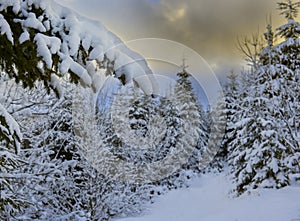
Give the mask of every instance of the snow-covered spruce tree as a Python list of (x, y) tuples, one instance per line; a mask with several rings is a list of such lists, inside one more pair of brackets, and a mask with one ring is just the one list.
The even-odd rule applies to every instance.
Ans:
[[(123, 67), (121, 60), (131, 61), (141, 57), (132, 52), (123, 44), (111, 51), (106, 51), (114, 46), (121, 43), (120, 39), (115, 36), (98, 23), (92, 22), (53, 2), (47, 0), (41, 1), (37, 0), (7, 1), (2, 0), (0, 4), (0, 27), (1, 31), (0, 40), (0, 68), (10, 78), (15, 80), (21, 87), (30, 88), (35, 88), (38, 82), (42, 82), (45, 89), (51, 94), (51, 88), (58, 96), (63, 97), (60, 82), (66, 73), (70, 73), (70, 82), (79, 83), (85, 86), (91, 86), (96, 92), (99, 86), (99, 69), (105, 69), (107, 75), (113, 75), (124, 84), (131, 79), (127, 75), (130, 71), (131, 64)], [(24, 150), (30, 157), (32, 152), (32, 158), (39, 157), (42, 165), (32, 161), (25, 161), (25, 166), (20, 168), (32, 172), (39, 169), (43, 170), (45, 161), (46, 171), (53, 166), (49, 171), (54, 171), (45, 182), (48, 172), (42, 173), (37, 178), (35, 172), (33, 181), (37, 186), (31, 185), (22, 193), (31, 194), (30, 187), (37, 188), (31, 193), (38, 198), (29, 198), (35, 202), (43, 198), (37, 208), (31, 207), (27, 211), (30, 216), (45, 217), (49, 214), (54, 214), (52, 218), (59, 213), (58, 208), (65, 207), (61, 212), (71, 217), (79, 215), (78, 204), (74, 200), (75, 192), (66, 193), (68, 199), (63, 198), (65, 190), (75, 185), (73, 173), (68, 174), (73, 165), (80, 170), (76, 163), (72, 164), (73, 157), (78, 158), (78, 154), (72, 143), (72, 135), (69, 130), (65, 131), (71, 122), (62, 121), (60, 117), (55, 122), (54, 118), (59, 115), (53, 115), (51, 119), (42, 119), (53, 123), (41, 122), (46, 124), (45, 128), (41, 126), (36, 138), (24, 128), (26, 135), (31, 138), (29, 143), (27, 138), (21, 143), (28, 149)], [(18, 126), (13, 117), (14, 116), (1, 101), (0, 107), (1, 124), (0, 128), (1, 142), (1, 185), (1, 189), (1, 210), (6, 218), (18, 213), (15, 209), (20, 207), (22, 198), (18, 196), (14, 189), (19, 187), (12, 177), (16, 178), (20, 172), (16, 167), (17, 161), (12, 149), (17, 149), (21, 137)], [(55, 192), (53, 199), (43, 197), (39, 188), (39, 184), (46, 188), (48, 184)], [(57, 137), (47, 134), (48, 130), (57, 132)], [(65, 185), (60, 193), (57, 189), (56, 180), (58, 185)], [(62, 176), (55, 174), (60, 169), (67, 174)], [(26, 105), (18, 107), (19, 111), (29, 109)], [(51, 148), (46, 150), (41, 147), (34, 149), (37, 144)], [(62, 131), (66, 133), (61, 135), (71, 139), (66, 140), (56, 131)], [(71, 181), (61, 182), (65, 177), (69, 177)], [(146, 71), (149, 71), (146, 64), (142, 61)], [(64, 148), (75, 153), (64, 152)], [(2, 180), (2, 172), (7, 176)], [(62, 147), (61, 151), (53, 147)], [(47, 208), (54, 213), (47, 213)], [(67, 117), (61, 111), (62, 117)], [(27, 118), (29, 124), (32, 118)], [(27, 155), (20, 155), (23, 157), (27, 158)], [(65, 156), (68, 160), (62, 160)], [(53, 164), (48, 160), (54, 160)], [(99, 203), (101, 198), (97, 197)], [(2, 142), (2, 138), (7, 141)], [(92, 195), (94, 192), (89, 190)], [(54, 155), (58, 157), (53, 159)], [(62, 165), (70, 165), (65, 167)]]
[[(261, 148), (261, 142), (264, 131), (264, 127), (263, 123), (265, 122), (264, 115), (266, 112), (265, 108), (267, 100), (262, 97), (259, 92), (251, 91), (247, 96), (241, 100), (239, 104), (240, 110), (236, 112), (234, 123), (234, 138), (228, 143), (229, 147), (229, 163), (231, 171), (230, 171), (235, 181), (237, 194), (243, 193), (249, 189), (251, 190), (258, 183), (264, 181), (260, 178), (256, 179), (255, 177), (258, 173), (259, 176), (261, 172), (266, 166), (264, 162), (263, 150)], [(258, 90), (258, 87), (254, 88)]]
[[(207, 144), (207, 148), (205, 149), (206, 155), (209, 157), (201, 164), (205, 164), (209, 163), (204, 172), (221, 172), (224, 168), (226, 163), (228, 152), (227, 145), (225, 145), (226, 137), (225, 138), (226, 132), (225, 130), (226, 126), (228, 109), (226, 107), (224, 99), (220, 97), (216, 104), (212, 106), (208, 116), (209, 120), (209, 138), (210, 142)], [(212, 154), (215, 153), (215, 155)]]
[(56, 102), (47, 110), (46, 106), (37, 110), (39, 111), (35, 117), (25, 116), (20, 116), (30, 118), (28, 122), (18, 118), (22, 124), (22, 130), (24, 135), (23, 146), (20, 153), (20, 157), (23, 161), (23, 165), (15, 170), (15, 174), (27, 174), (21, 177), (13, 184), (28, 202), (21, 212), (13, 214), (24, 219), (36, 219), (51, 220), (55, 219), (70, 220), (101, 220), (102, 218), (109, 217), (108, 208), (105, 204), (103, 198), (106, 194), (108, 184), (108, 180), (99, 174), (89, 164), (84, 158), (78, 148), (78, 143), (74, 136), (72, 129), (73, 123), (71, 109), (71, 100), (64, 97)]
[[(115, 99), (113, 106), (114, 111), (112, 124), (109, 129), (110, 135), (107, 140), (112, 146), (112, 152), (122, 160), (142, 165), (159, 161), (166, 157), (170, 152), (175, 149), (179, 138), (181, 125), (178, 111), (172, 95), (168, 97), (154, 97), (144, 94), (140, 89), (129, 86), (119, 92)], [(177, 174), (152, 183), (148, 189), (149, 199), (150, 199), (165, 192), (169, 189), (176, 188), (183, 185), (184, 175), (180, 175), (179, 171)], [(145, 184), (137, 185), (140, 189), (143, 185), (145, 189)], [(177, 182), (179, 178), (181, 181)]]
[[(18, 217), (18, 215), (23, 213), (25, 209), (32, 204), (31, 200), (20, 188), (19, 184), (23, 180), (30, 179), (33, 174), (20, 172), (19, 168), (23, 168), (26, 160), (22, 155), (22, 148), (27, 145), (23, 142), (16, 146), (21, 147), (18, 151), (18, 155), (13, 155), (15, 154), (10, 152), (14, 149), (14, 145), (10, 145), (10, 149), (3, 149), (2, 147), (3, 141), (1, 141), (1, 161), (3, 165), (1, 163), (1, 214), (0, 212), (1, 219), (10, 219)], [(20, 84), (16, 84), (14, 80), (7, 79), (7, 74), (3, 74), (1, 77), (0, 87), (1, 89), (0, 102), (5, 105), (5, 109), (11, 113), (19, 122), (19, 119), (22, 125), (22, 133), (25, 123), (34, 122), (32, 115), (37, 114), (37, 111), (44, 103), (43, 110), (47, 109), (46, 107), (52, 103), (51, 96), (47, 96), (42, 86), (40, 89), (38, 83), (33, 90), (24, 89)], [(12, 157), (14, 159), (8, 159)]]
[[(295, 80), (297, 69), (292, 65), (283, 61), (288, 54), (293, 52), (292, 48), (282, 51), (282, 48), (286, 48), (291, 43), (297, 41), (294, 34), (294, 40), (286, 39), (283, 43), (274, 46), (274, 36), (271, 25), (268, 25), (265, 35), (267, 45), (260, 54), (260, 62), (256, 69), (252, 69), (249, 76), (241, 83), (246, 85), (247, 90), (243, 94), (244, 100), (238, 101), (241, 111), (236, 112), (235, 119), (235, 138), (229, 143), (230, 153), (229, 162), (237, 184), (237, 192), (240, 194), (248, 190), (255, 189), (259, 187), (268, 188), (280, 188), (292, 183), (292, 177), (296, 178), (299, 173), (299, 142), (294, 135), (296, 130), (293, 124), (297, 111), (291, 108), (297, 100), (297, 95), (293, 90), (298, 87), (294, 85), (291, 79)], [(289, 8), (290, 12), (286, 12), (288, 18), (293, 20), (291, 14), (296, 12), (295, 4), (288, 0), (287, 4), (280, 4), (282, 9)], [(289, 23), (295, 24), (290, 19)], [(292, 37), (291, 33), (287, 36)]]
[[(84, 216), (84, 209), (80, 205), (80, 195), (84, 190), (79, 188), (79, 184), (86, 181), (80, 176), (84, 171), (80, 161), (80, 155), (76, 149), (74, 138), (71, 130), (72, 122), (71, 115), (69, 110), (70, 106), (70, 101), (63, 99), (48, 113), (39, 115), (36, 119), (32, 118), (28, 123), (23, 125), (24, 131), (24, 147), (21, 152), (21, 156), (24, 160), (24, 165), (17, 170), (21, 174), (30, 174), (18, 183), (20, 190), (30, 202), (29, 206), (25, 209), (23, 214), (18, 214), (29, 219), (57, 219), (61, 218), (66, 219), (76, 218)], [(85, 174), (85, 180), (89, 174)]]
[[(73, 116), (75, 120), (74, 125), (74, 130), (79, 148), (91, 166), (92, 166), (97, 170), (97, 174), (101, 176), (103, 180), (98, 181), (98, 184), (87, 182), (90, 185), (96, 185), (104, 191), (100, 194), (93, 196), (102, 207), (96, 211), (109, 218), (118, 217), (122, 217), (136, 214), (142, 211), (146, 203), (150, 201), (154, 194), (153, 195), (155, 187), (150, 184), (138, 184), (127, 182), (120, 178), (122, 171), (118, 171), (107, 169), (111, 171), (108, 175), (107, 170), (103, 169), (103, 164), (105, 168), (113, 168), (112, 163), (114, 163), (115, 158), (120, 158), (125, 161), (128, 160), (132, 161), (137, 156), (135, 152), (130, 153), (131, 149), (124, 145), (123, 136), (119, 137), (119, 141), (115, 142), (115, 135), (114, 127), (121, 128), (122, 132), (126, 135), (128, 131), (123, 131), (128, 122), (120, 123), (113, 125), (110, 119), (96, 119), (102, 117), (106, 118), (108, 115), (103, 115), (98, 112), (98, 116), (95, 116), (95, 109), (90, 106), (94, 105), (88, 102), (92, 99), (85, 99), (89, 96), (93, 96), (91, 89), (85, 89), (81, 88), (78, 93), (76, 100), (79, 99), (74, 105), (77, 110)], [(125, 99), (121, 93), (120, 99), (116, 103), (121, 102), (123, 103), (121, 110), (129, 110), (123, 105), (128, 104), (129, 100)], [(113, 153), (113, 156), (107, 157), (107, 152)], [(118, 108), (118, 104), (114, 104), (112, 108)], [(128, 97), (132, 97), (126, 93)], [(98, 127), (102, 128), (100, 131)], [(115, 150), (119, 148), (118, 152)], [(104, 135), (100, 133), (105, 133)]]
[(0, 72), (0, 94), (1, 92), (0, 101), (0, 139), (5, 146), (11, 146), (12, 150), (9, 151), (17, 153), (19, 150), (19, 144), (21, 140), (21, 135), (19, 126), (12, 116), (12, 114), (11, 110), (7, 110), (7, 108), (10, 104), (12, 100), (15, 101), (13, 97), (8, 97), (7, 94), (9, 94), (10, 85), (7, 85), (11, 83), (8, 78), (6, 74), (2, 72)]
[(203, 153), (205, 152), (209, 152), (208, 141), (210, 134), (209, 135), (210, 129), (210, 114), (206, 113), (205, 112), (202, 104), (201, 103), (196, 101), (196, 108), (199, 115), (198, 122), (198, 135), (199, 135), (197, 144), (195, 148), (195, 150), (192, 156), (191, 157), (189, 164), (186, 169), (190, 169), (195, 173), (199, 173), (204, 172), (204, 167), (200, 164), (204, 163), (201, 161)]
[[(228, 77), (227, 81), (223, 86), (223, 94), (224, 98), (218, 101), (216, 105), (209, 107), (208, 113), (205, 114), (208, 121), (206, 124), (208, 128), (208, 132), (212, 140), (220, 140), (221, 142), (220, 146), (215, 148), (218, 148), (217, 153), (212, 161), (205, 170), (208, 172), (222, 172), (227, 163), (229, 152), (229, 144), (235, 137), (234, 133), (235, 129), (234, 124), (234, 117), (238, 109), (238, 95), (239, 89), (238, 76), (232, 70)], [(210, 133), (213, 131), (215, 133)]]
[[(186, 117), (184, 114), (191, 116), (198, 113), (200, 106), (197, 106), (192, 94), (192, 91), (186, 92), (182, 89), (182, 93), (187, 93), (185, 97), (181, 94), (176, 102), (176, 95), (172, 95), (168, 97), (154, 97), (146, 95), (136, 88), (128, 86), (119, 92), (116, 97), (112, 107), (114, 111), (112, 122), (108, 129), (110, 135), (106, 139), (107, 144), (112, 146), (111, 153), (125, 161), (133, 162), (136, 164), (143, 164), (152, 163), (160, 160), (167, 156), (171, 151), (176, 149), (178, 140), (181, 133), (181, 124), (180, 113), (177, 104), (181, 109), (182, 118)], [(151, 195), (158, 191), (160, 194), (165, 190), (184, 185), (187, 176), (187, 168), (196, 170), (198, 165), (196, 161), (198, 156), (195, 155), (191, 161), (184, 170), (179, 171), (175, 175), (154, 183), (153, 184), (163, 189), (159, 191), (151, 190)], [(187, 106), (182, 100), (186, 98), (191, 99), (192, 107)], [(199, 122), (199, 116), (195, 120), (198, 125)], [(181, 145), (184, 145), (184, 139)], [(199, 144), (202, 142), (199, 139)]]
[[(26, 174), (19, 174), (15, 171), (23, 164), (23, 159), (19, 156), (20, 150), (21, 134), (18, 125), (13, 117), (14, 117), (29, 108), (32, 104), (26, 97), (22, 97), (24, 90), (16, 85), (14, 81), (9, 79), (5, 73), (1, 73), (0, 78), (0, 103), (2, 103), (4, 107), (0, 112), (4, 118), (5, 122), (1, 122), (0, 128), (3, 129), (4, 135), (0, 140), (0, 205), (0, 219), (6, 220), (11, 218), (15, 214), (21, 211), (24, 207), (29, 205), (28, 199), (20, 192), (15, 184), (22, 178), (26, 177)], [(7, 122), (7, 127), (3, 127)], [(12, 138), (17, 135), (17, 139)], [(34, 100), (38, 102), (35, 96)]]
[(138, 89), (135, 89), (132, 100), (131, 99), (130, 104), (128, 115), (128, 122), (133, 133), (130, 139), (135, 142), (131, 142), (130, 154), (132, 159), (131, 160), (135, 162), (143, 163), (152, 162), (160, 159), (160, 153), (161, 151), (158, 146), (161, 141), (162, 137), (160, 133), (164, 133), (163, 122), (160, 122), (159, 117), (158, 101), (154, 99), (151, 95), (147, 95), (142, 92)]
[[(228, 162), (228, 158), (230, 157), (232, 149), (231, 145), (237, 137), (236, 123), (240, 120), (241, 115), (244, 111), (241, 105), (246, 97), (248, 96), (249, 85), (252, 81), (250, 76), (251, 71), (247, 71), (243, 70), (240, 76), (231, 71), (227, 78), (227, 82), (223, 85), (223, 89), (224, 103), (220, 102), (218, 103), (216, 108), (211, 111), (213, 116), (214, 111), (218, 111), (223, 119), (219, 119), (219, 123), (226, 123), (225, 131), (222, 131), (223, 134), (219, 134), (218, 138), (223, 140), (222, 141), (220, 148), (212, 164), (212, 169), (216, 169), (220, 172)], [(257, 65), (257, 58), (254, 51), (253, 55), (249, 50), (248, 55), (247, 62), (256, 62), (251, 65), (252, 69)], [(245, 40), (244, 44), (248, 45), (247, 48), (251, 45), (257, 45), (256, 38), (257, 37), (253, 37), (252, 41)], [(215, 127), (212, 124), (211, 127)]]
[[(240, 171), (245, 167), (244, 165), (245, 161), (244, 157), (245, 153), (241, 151), (247, 148), (251, 148), (251, 144), (248, 146), (245, 145), (246, 140), (250, 141), (251, 135), (246, 132), (245, 125), (240, 125), (243, 118), (245, 118), (245, 115), (251, 105), (249, 105), (248, 98), (251, 93), (251, 86), (253, 82), (253, 71), (257, 68), (259, 63), (258, 54), (258, 46), (259, 44), (258, 37), (253, 35), (252, 39), (245, 38), (243, 41), (239, 41), (239, 46), (240, 50), (244, 53), (246, 57), (245, 59), (250, 67), (251, 67), (250, 71), (242, 71), (241, 75), (239, 76), (240, 80), (239, 87), (234, 83), (236, 78), (232, 74), (229, 79), (229, 80), (225, 86), (224, 92), (226, 104), (226, 113), (228, 113), (228, 118), (225, 137), (223, 144), (226, 145), (228, 152), (228, 163), (231, 169), (230, 173), (235, 181), (237, 182)], [(238, 184), (237, 185), (238, 193), (239, 194), (243, 192), (243, 189), (239, 190)], [(247, 180), (247, 184), (249, 184), (249, 180)], [(245, 130), (242, 132), (243, 128)]]
[(235, 121), (234, 117), (239, 108), (238, 105), (238, 99), (240, 98), (239, 91), (238, 75), (231, 71), (230, 75), (228, 76), (228, 80), (225, 85), (223, 90), (225, 101), (226, 107), (225, 114), (227, 118), (226, 124), (227, 122), (224, 140), (222, 144), (221, 155), (224, 161), (227, 158), (228, 154), (228, 143), (230, 143), (234, 138), (234, 121)]
[(15, 133), (13, 126), (17, 124), (15, 121), (6, 111), (0, 104), (0, 111), (4, 118), (5, 116), (5, 121), (0, 117), (1, 124), (5, 126), (6, 122), (11, 130), (12, 131), (8, 131), (5, 127), (2, 132), (6, 133), (4, 140), (1, 136), (0, 145), (0, 220), (6, 220), (13, 216), (12, 215), (21, 210), (23, 206), (27, 205), (28, 203), (20, 193), (18, 193), (14, 185), (14, 184), (18, 178), (14, 172), (13, 172), (15, 168), (19, 167), (22, 163), (22, 161), (18, 155), (19, 151), (15, 153), (15, 147), (12, 142), (18, 142), (17, 140), (9, 139), (8, 140), (5, 138), (11, 138), (11, 134), (20, 134), (18, 128)]
[(114, 101), (112, 107), (114, 110), (110, 119), (109, 120), (111, 121), (106, 134), (106, 142), (112, 146), (112, 152), (123, 160), (140, 164), (143, 164), (153, 162), (163, 158), (168, 152), (177, 137), (170, 138), (171, 133), (173, 136), (175, 128), (173, 127), (170, 114), (176, 114), (171, 109), (167, 109), (164, 105), (168, 102), (163, 98), (153, 96), (144, 94), (141, 90), (132, 86), (128, 86), (121, 89)]
[[(112, 75), (117, 78), (124, 84), (128, 82), (132, 77), (137, 76), (132, 72), (139, 70), (139, 73), (147, 73), (151, 72), (146, 63), (139, 55), (131, 51), (123, 44), (119, 38), (110, 32), (99, 23), (87, 19), (65, 8), (50, 0), (26, 0), (18, 1), (2, 0), (0, 7), (0, 69), (5, 72), (8, 76), (26, 88), (33, 88), (36, 81), (41, 81), (48, 92), (53, 89), (59, 97), (62, 95), (62, 89), (60, 85), (60, 78), (69, 72), (71, 82), (80, 83), (85, 86), (91, 87), (96, 91), (100, 88), (99, 80), (100, 70), (105, 69), (107, 75)], [(10, 139), (4, 129), (9, 130), (8, 126), (2, 114), (1, 127), (0, 133), (6, 139)], [(138, 60), (140, 62), (131, 62)]]
[[(164, 180), (161, 181), (162, 184), (167, 186), (169, 189), (181, 187), (187, 185), (187, 180), (188, 180), (202, 169), (200, 160), (206, 144), (208, 135), (207, 134), (206, 127), (204, 124), (204, 120), (202, 119), (200, 114), (203, 113), (202, 105), (197, 104), (196, 98), (194, 93), (191, 81), (191, 75), (186, 71), (186, 67), (184, 63), (183, 64), (182, 69), (177, 75), (178, 78), (175, 85), (174, 92), (174, 100), (171, 101), (176, 109), (178, 118), (177, 116), (176, 122), (180, 124), (179, 125), (177, 133), (178, 139), (177, 137), (175, 148), (180, 148), (181, 145), (185, 148), (189, 149), (189, 159), (183, 164), (181, 169), (174, 174)], [(198, 141), (194, 146), (191, 146), (190, 140), (186, 138), (184, 140), (185, 133), (190, 133), (188, 134)], [(196, 131), (187, 131), (185, 127), (186, 122), (189, 122), (189, 127)]]
[(272, 110), (274, 109), (274, 105), (271, 100), (266, 97), (263, 93), (263, 88), (258, 79), (257, 80), (258, 82), (252, 88), (253, 92), (240, 104), (243, 111), (239, 119), (235, 124), (235, 134), (236, 138), (229, 144), (232, 151), (230, 155), (231, 172), (234, 174), (237, 186), (236, 191), (240, 194), (248, 190), (255, 189), (259, 187), (266, 188), (280, 188), (289, 184), (289, 180), (286, 171), (286, 166), (284, 163), (284, 159), (287, 149), (284, 145), (284, 140), (282, 140), (282, 136), (283, 131), (280, 130), (280, 126), (275, 116), (272, 116)]
[(285, 41), (273, 47), (276, 53), (276, 56), (274, 62), (279, 70), (280, 68), (281, 75), (273, 77), (278, 79), (279, 85), (279, 96), (281, 97), (280, 110), (280, 117), (287, 130), (286, 137), (285, 137), (287, 144), (291, 147), (292, 151), (289, 161), (293, 176), (298, 180), (300, 180), (300, 167), (299, 163), (300, 141), (300, 89), (300, 73), (299, 75), (300, 67), (299, 57), (300, 51), (299, 47), (300, 43), (300, 23), (296, 19), (298, 15), (300, 4), (298, 1), (294, 2), (290, 0), (278, 3), (278, 8), (287, 20), (287, 23), (277, 28), (277, 36), (279, 36)]
[[(278, 8), (287, 20), (287, 23), (283, 25), (276, 29), (277, 31), (276, 35), (285, 40), (279, 44), (274, 46), (275, 55), (273, 59), (275, 64), (280, 64), (276, 67), (281, 69), (282, 75), (278, 76), (271, 76), (284, 79), (284, 83), (281, 83), (281, 93), (284, 99), (286, 99), (286, 109), (290, 109), (290, 113), (283, 113), (291, 119), (289, 119), (291, 126), (294, 130), (297, 129), (297, 116), (292, 116), (289, 114), (299, 114), (299, 92), (299, 72), (300, 66), (299, 55), (300, 51), (299, 47), (300, 41), (300, 23), (296, 20), (299, 10), (300, 6), (300, 2), (293, 2), (289, 0), (285, 2), (278, 3)], [(298, 124), (299, 127), (299, 121)]]
[(299, 129), (299, 113), (300, 115), (299, 102), (300, 98), (299, 93), (299, 74), (300, 66), (299, 59), (300, 23), (296, 21), (300, 4), (299, 2), (293, 2), (289, 0), (285, 2), (278, 3), (278, 8), (287, 20), (287, 23), (276, 29), (276, 36), (279, 36), (283, 41), (275, 46), (273, 43), (274, 34), (269, 24), (265, 35), (268, 45), (261, 53), (261, 62), (262, 64), (259, 73), (263, 76), (264, 80), (260, 83), (264, 85), (265, 92), (272, 101), (275, 107), (271, 114), (276, 118), (281, 131), (281, 139), (284, 144), (286, 157), (283, 157), (288, 170), (286, 173), (291, 177), (291, 182), (295, 178), (299, 180), (299, 152), (300, 148)]
[[(264, 75), (256, 69), (252, 69), (243, 79), (247, 79), (248, 82), (241, 82), (246, 85), (246, 87), (242, 97), (238, 103), (239, 109), (236, 113), (233, 119), (234, 125), (234, 138), (228, 143), (230, 152), (229, 163), (235, 180), (237, 185), (237, 194), (241, 194), (248, 190), (259, 187), (271, 187), (275, 185), (279, 187), (287, 185), (288, 181), (283, 175), (282, 170), (278, 168), (281, 157), (276, 153), (278, 146), (274, 146), (273, 142), (278, 143), (277, 137), (271, 120), (272, 114), (268, 111), (274, 109), (270, 99), (265, 93), (264, 83), (266, 83), (265, 75)], [(272, 41), (268, 41), (268, 46), (271, 47)], [(269, 38), (271, 33), (265, 34)], [(275, 136), (273, 140), (272, 134)]]
[[(96, 23), (78, 15), (70, 10), (61, 6), (50, 0), (30, 0), (15, 1), (3, 0), (0, 9), (1, 14), (0, 19), (1, 34), (0, 38), (1, 46), (0, 63), (1, 69), (18, 82), (23, 82), (23, 87), (33, 87), (35, 81), (42, 81), (46, 89), (53, 89), (59, 94), (59, 86), (56, 79), (68, 72), (72, 82), (80, 82), (86, 86), (91, 86), (96, 90), (97, 82), (93, 81), (97, 70), (99, 66), (107, 68), (108, 73), (117, 76), (124, 84), (129, 80), (127, 75), (132, 65), (127, 65), (123, 68), (120, 59), (124, 57), (121, 52), (125, 53), (127, 57), (133, 59), (140, 56), (132, 52), (123, 44), (115, 47), (113, 51), (108, 51), (112, 47), (122, 43), (119, 38), (115, 36), (99, 23)], [(143, 65), (149, 72), (146, 64), (142, 61)], [(89, 30), (93, 28), (96, 30)]]
[[(295, 68), (290, 64), (285, 63), (283, 59), (278, 60), (278, 58), (287, 56), (294, 53), (292, 49), (286, 49), (288, 38), (286, 41), (274, 46), (272, 42), (273, 38), (273, 33), (270, 25), (268, 24), (266, 36), (269, 45), (262, 51), (261, 56), (262, 64), (257, 74), (261, 77), (261, 86), (266, 97), (270, 99), (274, 109), (269, 110), (270, 114), (277, 123), (277, 125), (273, 125), (274, 130), (278, 133), (277, 142), (281, 143), (284, 151), (281, 155), (282, 164), (284, 168), (286, 176), (289, 176), (289, 185), (293, 180), (292, 176), (295, 176), (299, 178), (299, 157), (300, 143), (297, 137), (297, 130), (299, 130), (296, 125), (297, 119), (299, 99), (297, 93), (298, 84), (296, 79), (298, 74), (299, 67)], [(296, 10), (291, 2), (287, 2), (291, 5), (289, 10)], [(285, 48), (285, 52), (281, 52), (282, 48)], [(294, 40), (297, 41), (296, 36), (294, 36)], [(295, 60), (293, 64), (298, 63)], [(277, 29), (281, 31), (281, 28)]]
[(176, 147), (177, 140), (179, 137), (181, 131), (180, 124), (180, 117), (177, 109), (173, 102), (174, 102), (174, 95), (170, 94), (169, 98), (165, 97), (161, 97), (159, 103), (159, 111), (162, 116), (164, 121), (166, 125), (165, 132), (164, 136), (161, 142), (160, 141), (158, 145), (161, 147), (157, 148), (161, 151), (158, 154), (159, 158), (167, 157), (165, 156)]
[[(66, 209), (62, 202), (68, 202), (67, 194), (74, 195), (75, 185), (73, 173), (70, 173), (70, 163), (62, 162), (61, 157), (55, 158), (56, 154), (62, 149), (63, 144), (68, 148), (72, 139), (70, 131), (66, 130), (66, 126), (61, 127), (61, 125), (67, 125), (68, 118), (66, 116), (67, 110), (56, 98), (53, 93), (47, 94), (46, 90), (42, 86), (37, 83), (33, 89), (25, 89), (20, 85), (15, 84), (13, 80), (9, 80), (0, 86), (2, 90), (0, 99), (5, 105), (6, 109), (12, 112), (14, 116), (21, 124), (22, 133), (24, 133), (24, 138), (21, 144), (21, 148), (17, 157), (17, 163), (12, 166), (10, 161), (4, 160), (5, 165), (1, 169), (6, 170), (5, 175), (1, 173), (2, 180), (6, 185), (1, 185), (1, 219), (31, 219), (39, 217), (41, 219), (53, 219), (58, 217), (66, 220), (67, 216), (76, 217), (80, 211), (73, 211), (73, 215), (69, 213), (71, 205), (70, 203)], [(61, 210), (61, 214), (57, 213), (57, 210)], [(8, 155), (3, 151), (3, 156)], [(74, 156), (73, 166), (76, 160)], [(85, 198), (88, 195), (83, 193)], [(64, 219), (62, 214), (66, 215)], [(76, 197), (78, 197), (78, 188), (77, 193)], [(90, 167), (87, 171), (91, 171)], [(82, 213), (87, 215), (87, 212)], [(71, 188), (70, 192), (68, 188)]]

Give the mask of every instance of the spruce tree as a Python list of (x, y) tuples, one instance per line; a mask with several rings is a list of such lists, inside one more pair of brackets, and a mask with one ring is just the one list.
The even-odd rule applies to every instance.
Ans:
[(256, 69), (252, 69), (242, 80), (242, 85), (246, 85), (240, 94), (240, 99), (237, 100), (238, 110), (234, 116), (234, 135), (232, 140), (229, 144), (230, 153), (229, 162), (233, 174), (237, 184), (236, 191), (240, 194), (246, 191), (262, 187), (265, 188), (280, 188), (291, 184), (295, 178), (299, 177), (299, 164), (296, 162), (299, 157), (299, 141), (296, 135), (299, 129), (295, 125), (297, 112), (298, 94), (294, 92), (298, 90), (297, 76), (298, 70), (297, 59), (298, 25), (295, 21), (299, 4), (288, 1), (285, 3), (279, 3), (279, 8), (288, 20), (288, 24), (282, 26), (277, 29), (277, 34), (283, 38), (283, 42), (276, 45), (274, 43), (274, 33), (269, 23), (265, 34), (266, 46), (259, 55), (260, 61)]
[[(183, 166), (186, 169), (195, 171), (195, 172), (203, 169), (201, 163), (201, 157), (202, 153), (206, 147), (207, 137), (207, 129), (204, 124), (204, 120), (201, 118), (203, 113), (202, 105), (198, 104), (196, 97), (194, 93), (191, 81), (191, 75), (187, 72), (185, 62), (185, 58), (182, 65), (182, 69), (177, 75), (178, 79), (177, 79), (174, 91), (175, 97), (175, 103), (181, 122), (182, 129), (181, 129), (179, 138), (180, 142), (176, 143), (179, 145), (183, 145), (184, 147), (191, 148), (190, 158), (188, 162)], [(187, 139), (182, 137), (191, 132), (191, 136), (195, 136), (193, 138), (197, 140), (196, 145), (192, 146)], [(191, 130), (189, 133), (184, 126), (188, 123)]]
[[(41, 82), (48, 93), (53, 90), (58, 97), (62, 97), (63, 93), (61, 82), (64, 77), (69, 73), (69, 80), (75, 84), (80, 84), (86, 87), (91, 87), (96, 93), (101, 85), (101, 75), (110, 75), (119, 79), (122, 84), (125, 84), (131, 80), (135, 73), (131, 73), (138, 68), (147, 73), (152, 73), (145, 61), (141, 61), (141, 56), (131, 51), (123, 44), (119, 38), (110, 32), (104, 27), (100, 23), (96, 23), (78, 15), (70, 10), (59, 5), (52, 1), (43, 0), (39, 1), (23, 0), (25, 1), (16, 1), (2, 0), (0, 10), (0, 71), (5, 73), (9, 78), (14, 80), (24, 88), (34, 88), (37, 82)], [(9, 125), (12, 121), (8, 122), (4, 116), (1, 106), (0, 120), (1, 122), (0, 137), (4, 139), (10, 139), (11, 135), (18, 142), (18, 136), (15, 136), (14, 131), (7, 132)], [(127, 63), (128, 59), (139, 60), (139, 64), (132, 62)]]

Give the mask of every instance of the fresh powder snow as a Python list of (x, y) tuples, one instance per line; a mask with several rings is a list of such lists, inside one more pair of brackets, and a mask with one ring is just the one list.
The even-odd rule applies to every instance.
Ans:
[(165, 195), (160, 197), (149, 209), (146, 214), (136, 217), (121, 219), (117, 221), (205, 221), (291, 221), (300, 220), (300, 188), (291, 186), (281, 189), (262, 189), (249, 195), (243, 195), (238, 198), (232, 197), (230, 193), (232, 185), (225, 173), (219, 174), (206, 174), (192, 181), (190, 188), (171, 191)]

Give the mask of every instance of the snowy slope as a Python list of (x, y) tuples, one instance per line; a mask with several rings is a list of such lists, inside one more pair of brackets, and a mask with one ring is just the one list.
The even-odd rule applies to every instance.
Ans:
[(224, 173), (218, 176), (209, 174), (201, 177), (194, 181), (191, 188), (187, 189), (172, 191), (166, 195), (161, 197), (150, 209), (150, 213), (140, 217), (122, 219), (118, 221), (295, 221), (300, 220), (300, 187), (289, 187), (279, 190), (263, 190), (258, 194), (249, 195), (238, 198), (231, 198), (227, 196), (231, 186)]

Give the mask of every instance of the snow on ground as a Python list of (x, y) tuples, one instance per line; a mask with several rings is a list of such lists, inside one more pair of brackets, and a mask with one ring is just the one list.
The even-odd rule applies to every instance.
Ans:
[(172, 191), (158, 199), (156, 203), (150, 208), (150, 212), (144, 216), (132, 218), (126, 218), (118, 221), (300, 221), (300, 187), (289, 187), (279, 190), (272, 189), (270, 190), (262, 190), (256, 194), (247, 195), (236, 198), (228, 197), (228, 193), (231, 189), (231, 185), (224, 174), (218, 175), (214, 175), (208, 174), (196, 179), (189, 189), (185, 189)]

